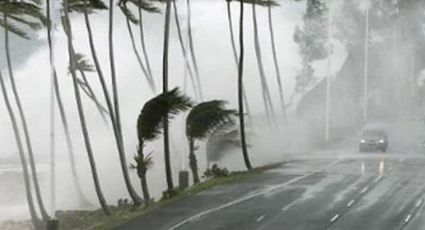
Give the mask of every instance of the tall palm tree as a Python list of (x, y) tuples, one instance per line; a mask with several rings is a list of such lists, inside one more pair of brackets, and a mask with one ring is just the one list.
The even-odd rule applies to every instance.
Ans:
[(17, 145), (19, 158), (21, 163), (23, 173), (25, 192), (31, 218), (33, 224), (36, 229), (42, 229), (41, 221), (37, 215), (37, 210), (36, 212), (35, 206), (32, 195), (30, 177), (26, 159), (24, 151), (23, 141), (19, 132), (18, 124), (8, 96), (7, 91), (3, 77), (0, 71), (0, 85), (3, 97), (4, 102), (7, 108), (8, 114), (11, 121), (15, 139)]
[(180, 24), (180, 21), (178, 15), (178, 11), (177, 7), (176, 0), (173, 0), (172, 5), (173, 3), (174, 14), (178, 35), (180, 46), (181, 47), (187, 73), (189, 75), (195, 97), (198, 100), (200, 100), (200, 96), (199, 87), (197, 87), (197, 83), (195, 81), (195, 77), (192, 68), (190, 64), (189, 56), (188, 56), (184, 42)]
[(195, 151), (198, 148), (194, 145), (196, 140), (201, 140), (205, 139), (222, 125), (226, 123), (233, 123), (233, 117), (237, 115), (237, 112), (234, 110), (226, 109), (225, 106), (226, 102), (221, 100), (213, 100), (211, 101), (203, 102), (193, 107), (188, 116), (186, 120), (186, 136), (188, 140), (189, 146), (189, 161), (190, 167), (192, 171), (194, 184), (199, 183), (198, 166)]
[(128, 173), (128, 169), (127, 162), (124, 150), (124, 141), (122, 133), (120, 110), (118, 90), (117, 80), (114, 55), (113, 24), (114, 15), (113, 12), (114, 4), (114, 0), (109, 0), (109, 31), (108, 35), (109, 53), (110, 64), (111, 74), (112, 92), (113, 106), (113, 110), (110, 112), (114, 114), (114, 116), (116, 135), (119, 140), (119, 148), (121, 148), (119, 152), (120, 156), (120, 160), (121, 166), (126, 184), (127, 189), (135, 205), (141, 205), (141, 199), (135, 191), (131, 184), (130, 179)]
[(68, 0), (63, 0), (64, 14), (64, 28), (67, 38), (67, 42), (71, 74), (74, 90), (74, 94), (76, 99), (79, 117), (81, 127), (87, 153), (90, 165), (93, 180), (97, 196), (100, 204), (106, 216), (111, 214), (101, 189), (96, 167), (96, 163), (93, 155), (93, 151), (87, 126), (84, 110), (82, 103), (80, 90), (77, 77), (76, 70), (76, 60), (75, 55), (76, 53), (73, 46), (72, 37), (72, 27), (70, 22), (69, 13), (69, 7)]
[(287, 116), (285, 102), (285, 98), (284, 96), (282, 83), (280, 70), (278, 60), (276, 48), (274, 32), (273, 23), (273, 17), (272, 12), (273, 0), (269, 0), (267, 8), (268, 8), (268, 20), (269, 30), (271, 41), (272, 50), (273, 56), (273, 61), (275, 69), (278, 86), (280, 98), (282, 112), (284, 124), (288, 123), (287, 122)]
[(53, 52), (52, 29), (54, 25), (51, 19), (51, 15), (50, 11), (51, 7), (50, 0), (46, 0), (46, 9), (47, 23), (48, 21), (47, 28), (47, 34), (51, 69), (53, 76), (53, 84), (55, 97), (58, 107), (61, 121), (65, 136), (68, 153), (70, 161), (71, 171), (73, 179), (74, 186), (77, 192), (77, 195), (81, 204), (87, 204), (88, 200), (84, 194), (81, 187), (77, 172), (75, 160), (75, 156), (67, 118), (62, 98), (62, 94), (60, 90), (59, 85), (56, 69), (54, 62)]
[(188, 19), (187, 21), (189, 45), (189, 49), (192, 59), (194, 69), (195, 73), (195, 79), (197, 83), (199, 94), (200, 99), (202, 102), (203, 98), (203, 93), (199, 70), (197, 60), (195, 51), (194, 46), (192, 31), (191, 14), (191, 2), (190, 0), (186, 0), (187, 10), (187, 15)]
[[(143, 19), (143, 8), (141, 7), (138, 8), (139, 24), (139, 32), (141, 45), (142, 47), (142, 51), (144, 58), (147, 70), (149, 74), (151, 79), (155, 79), (153, 77), (152, 69), (151, 71), (151, 66), (148, 53), (147, 50), (145, 40), (144, 26)], [(145, 0), (139, 0), (141, 4), (142, 3), (146, 1)]]
[[(231, 4), (232, 0), (226, 0), (227, 10), (227, 14), (230, 38), (232, 47), (233, 54), (236, 66), (236, 70), (238, 67), (238, 56), (237, 52), (235, 39), (233, 25), (232, 13), (231, 8)], [(244, 105), (246, 109), (246, 113), (248, 118), (248, 123), (249, 121), (252, 125), (252, 120), (247, 96), (246, 93), (245, 87), (243, 85), (243, 93)]]
[(144, 155), (144, 147), (146, 142), (156, 140), (161, 134), (161, 129), (164, 124), (162, 120), (168, 119), (168, 120), (179, 113), (188, 110), (192, 105), (191, 100), (186, 96), (181, 94), (177, 87), (172, 90), (161, 94), (146, 102), (146, 103), (142, 109), (137, 122), (137, 131), (139, 144), (137, 153), (139, 154), (135, 158), (136, 162), (136, 166), (141, 183), (144, 196), (145, 202), (149, 202), (150, 200), (146, 177), (146, 173), (152, 162), (150, 155)]
[[(262, 56), (260, 43), (259, 38), (258, 23), (257, 16), (257, 12), (256, 8), (257, 4), (263, 4), (267, 3), (262, 1), (264, 0), (253, 0), (252, 5), (253, 28), (254, 36), (254, 44), (256, 56), (259, 72), (260, 79), (261, 81), (263, 101), (264, 105), (265, 105), (266, 113), (269, 119), (274, 120), (275, 116), (274, 107), (272, 102), (265, 72), (264, 67)], [(268, 1), (266, 2), (268, 3), (270, 2), (270, 4), (274, 3), (274, 1)]]
[(245, 165), (249, 171), (252, 167), (249, 157), (248, 149), (247, 145), (245, 127), (245, 119), (243, 99), (243, 78), (244, 56), (244, 0), (240, 0), (240, 8), (239, 31), (239, 49), (240, 51), (238, 65), (238, 102), (239, 120), (241, 140), (242, 153)]
[[(166, 0), (165, 20), (164, 25), (164, 35), (163, 54), (162, 73), (163, 71), (162, 82), (163, 93), (168, 92), (168, 87), (169, 75), (168, 77), (169, 67), (168, 61), (169, 55), (169, 40), (170, 28), (171, 0)], [(168, 118), (163, 119), (164, 149), (164, 154), (165, 166), (167, 186), (168, 190), (172, 190), (174, 187), (173, 182), (171, 165), (170, 156), (169, 131)]]
[[(127, 28), (130, 38), (131, 43), (133, 48), (133, 51), (137, 59), (139, 65), (149, 85), (152, 92), (156, 95), (156, 87), (152, 75), (143, 61), (141, 56), (137, 48), (134, 36), (131, 25), (132, 23), (137, 25), (140, 23), (139, 21), (127, 6), (127, 2), (130, 0), (119, 0), (118, 4), (122, 12), (126, 18), (126, 22)], [(149, 3), (145, 1), (129, 1), (141, 9), (142, 9), (148, 12), (156, 13), (160, 10)]]
[[(33, 29), (39, 29), (43, 25), (39, 23), (46, 24), (46, 19), (42, 14), (39, 6), (31, 2), (13, 2), (5, 1), (0, 4), (0, 11), (2, 14), (2, 22), (0, 25), (4, 27), (5, 35), (5, 50), (7, 66), (9, 73), (10, 81), (18, 110), (19, 117), (22, 127), (26, 144), (34, 186), (36, 198), (38, 203), (43, 220), (47, 220), (49, 218), (44, 205), (41, 194), (35, 162), (31, 139), (29, 132), (28, 124), (26, 118), (23, 104), (22, 104), (15, 80), (10, 48), (9, 32), (12, 32), (22, 38), (28, 38), (28, 36), (25, 32), (15, 25), (17, 23), (31, 27)], [(28, 21), (28, 17), (34, 21)]]
[(124, 179), (127, 190), (135, 205), (141, 205), (141, 199), (135, 190), (131, 183), (130, 177), (128, 172), (128, 168), (123, 140), (118, 127), (113, 103), (100, 62), (98, 58), (90, 19), (89, 15), (95, 12), (101, 10), (105, 10), (109, 8), (100, 0), (91, 0), (90, 2), (87, 0), (71, 0), (69, 7), (71, 11), (82, 12), (84, 15), (85, 22), (91, 54), (98, 77), (106, 103), (113, 129), (114, 136), (120, 160), (120, 164)]

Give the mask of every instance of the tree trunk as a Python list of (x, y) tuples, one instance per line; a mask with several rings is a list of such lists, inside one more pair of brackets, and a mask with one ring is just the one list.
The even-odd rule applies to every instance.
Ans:
[(11, 121), (15, 139), (17, 145), (19, 158), (22, 166), (23, 174), (25, 189), (26, 197), (32, 222), (36, 229), (42, 229), (42, 224), (39, 218), (38, 218), (34, 203), (32, 196), (31, 188), (30, 179), (28, 168), (26, 160), (24, 153), (24, 149), (22, 140), (19, 131), (18, 124), (8, 97), (4, 80), (2, 75), (0, 71), (0, 84), (1, 90), (6, 107)]
[(284, 96), (282, 83), (280, 71), (277, 54), (275, 42), (274, 31), (273, 27), (272, 10), (271, 1), (269, 1), (268, 12), (268, 18), (269, 30), (271, 39), (271, 43), (273, 56), (273, 60), (275, 68), (277, 81), (279, 90), (280, 99), (282, 112), (284, 124), (286, 125), (287, 123), (287, 115)]
[[(169, 39), (170, 25), (171, 3), (172, 0), (167, 0), (166, 3), (165, 21), (164, 36), (163, 59), (163, 93), (166, 93), (168, 90), (168, 65)], [(168, 190), (172, 190), (174, 187), (173, 182), (171, 165), (170, 158), (169, 134), (168, 116), (163, 119), (164, 133), (164, 155), (166, 175), (167, 186)]]
[(252, 10), (254, 30), (254, 38), (255, 50), (258, 66), (262, 89), (263, 100), (266, 110), (269, 119), (274, 120), (275, 116), (274, 109), (271, 98), (269, 88), (267, 83), (267, 79), (265, 75), (264, 66), (262, 61), (261, 46), (260, 48), (259, 36), (257, 19), (256, 14), (256, 3), (255, 0), (252, 6)]
[(191, 138), (189, 138), (189, 162), (190, 166), (193, 176), (193, 183), (196, 184), (200, 182), (199, 176), (198, 173), (198, 168), (197, 161), (194, 151), (195, 153), (195, 143), (193, 139)]
[[(9, 34), (9, 32), (6, 25), (5, 30), (5, 46), (7, 63), (13, 95), (14, 95), (18, 109), (18, 113), (21, 120), (25, 139), (27, 145), (27, 149), (29, 158), (35, 191), (37, 202), (39, 206), (42, 217), (45, 221), (49, 219), (49, 217), (46, 211), (42, 198), (38, 180), (37, 171), (34, 158), (31, 140), (27, 123), (23, 106), (21, 102), (20, 98), (15, 81), (14, 76), (11, 57), (10, 57)], [(7, 16), (5, 13), (4, 18), (4, 24), (7, 24)]]
[[(236, 44), (234, 35), (233, 22), (231, 11), (231, 0), (226, 0), (227, 4), (227, 12), (229, 29), (231, 42), (233, 54), (236, 66), (237, 69), (238, 67), (238, 56), (236, 48)], [(249, 106), (248, 99), (246, 93), (245, 87), (243, 85), (243, 93), (244, 105), (246, 109), (246, 113), (248, 118), (248, 122), (251, 124), (252, 124), (252, 120)]]
[(156, 88), (155, 84), (143, 62), (141, 57), (137, 49), (137, 48), (132, 30), (130, 21), (127, 17), (126, 19), (126, 23), (132, 45), (133, 51), (137, 59), (139, 65), (150, 87), (151, 91), (155, 94), (156, 94)]
[(100, 184), (97, 173), (96, 164), (94, 159), (93, 152), (88, 131), (83, 107), (75, 69), (75, 53), (72, 42), (72, 29), (68, 13), (68, 0), (64, 0), (64, 9), (65, 23), (67, 34), (66, 33), (67, 39), (68, 51), (72, 78), (74, 89), (75, 98), (77, 103), (78, 112), (86, 149), (88, 157), (92, 175), (93, 180), (96, 192), (99, 202), (103, 210), (106, 215), (110, 215), (111, 213), (109, 209), (101, 189)]
[(200, 76), (198, 67), (197, 60), (194, 47), (193, 40), (191, 24), (191, 7), (190, 0), (187, 0), (186, 3), (187, 3), (188, 19), (188, 32), (189, 44), (189, 48), (191, 55), (195, 72), (195, 77), (198, 87), (198, 91), (201, 102), (203, 99), (203, 94), (202, 85), (200, 80)]
[(152, 79), (153, 83), (154, 81), (155, 83), (149, 59), (148, 54), (146, 47), (144, 35), (143, 19), (142, 8), (139, 8), (139, 22), (140, 38), (142, 49), (143, 54), (148, 73), (149, 73), (150, 79)]
[(144, 201), (146, 206), (149, 205), (151, 200), (148, 187), (146, 175), (147, 171), (147, 167), (144, 160), (145, 158), (143, 151), (144, 145), (143, 141), (140, 141), (139, 139), (139, 144), (138, 153), (139, 161), (137, 167), (138, 171), (138, 175), (140, 179), (141, 183), (141, 187), (143, 192)]
[(89, 83), (85, 73), (81, 70), (79, 70), (81, 76), (83, 80), (84, 85), (81, 85), (81, 88), (88, 97), (92, 100), (96, 107), (102, 119), (107, 126), (107, 118), (106, 120), (105, 114), (108, 115), (108, 110), (102, 105), (98, 99)]
[(245, 126), (243, 98), (243, 75), (244, 53), (244, 38), (243, 40), (244, 32), (244, 27), (243, 29), (244, 21), (244, 2), (240, 0), (240, 10), (239, 31), (240, 35), (239, 36), (240, 54), (238, 63), (238, 99), (239, 115), (238, 113), (239, 119), (240, 128), (241, 142), (242, 152), (245, 165), (249, 171), (252, 168), (249, 157), (246, 139), (245, 130)]
[[(67, 148), (70, 161), (71, 171), (73, 177), (73, 181), (75, 188), (77, 191), (77, 195), (79, 200), (81, 204), (85, 204), (89, 203), (88, 200), (84, 194), (81, 187), (76, 168), (75, 157), (71, 137), (67, 120), (66, 114), (63, 103), (58, 81), (57, 74), (53, 60), (54, 60), (53, 55), (53, 46), (51, 32), (52, 24), (49, 24), (47, 28), (48, 30), (47, 36), (48, 38), (48, 43), (52, 68), (53, 74), (53, 81), (55, 93), (56, 100), (58, 107), (61, 121), (64, 131)], [(52, 23), (50, 19), (50, 0), (47, 0), (46, 2), (48, 22)]]
[(176, 4), (176, 0), (172, 0), (176, 25), (178, 34), (178, 36), (184, 59), (187, 72), (189, 75), (194, 93), (197, 100), (200, 100), (200, 96), (196, 84), (194, 77), (195, 78), (194, 74), (190, 65), (190, 63), (186, 50), (184, 43), (182, 34), (181, 29), (180, 22), (178, 16), (178, 12)]
[[(109, 3), (110, 8), (109, 11), (109, 33), (108, 37), (109, 41), (109, 49), (110, 61), (111, 73), (113, 96), (113, 106), (109, 96), (109, 94), (104, 81), (103, 74), (101, 74), (99, 61), (97, 59), (94, 59), (96, 64), (103, 91), (108, 104), (108, 109), (110, 110), (111, 118), (114, 124), (114, 133), (118, 148), (121, 166), (126, 186), (129, 193), (135, 205), (141, 205), (141, 199), (132, 186), (130, 178), (128, 172), (128, 167), (126, 158), (125, 153), (123, 137), (122, 132), (120, 119), (119, 102), (114, 59), (113, 42), (113, 15), (114, 1), (110, 0)], [(88, 20), (88, 16), (86, 14), (86, 27), (89, 32), (90, 44), (92, 52), (93, 57), (97, 57), (95, 51), (95, 49), (90, 24)]]

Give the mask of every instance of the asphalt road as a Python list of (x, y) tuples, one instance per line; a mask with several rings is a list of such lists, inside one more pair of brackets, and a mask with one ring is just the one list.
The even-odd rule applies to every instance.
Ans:
[(393, 229), (420, 230), (425, 230), (425, 157), (420, 155), (386, 154), (369, 153), (371, 154), (355, 154), (350, 157), (302, 160), (295, 160), (284, 164), (280, 167), (248, 180), (235, 184), (216, 187), (212, 190), (203, 192), (186, 200), (179, 202), (153, 212), (139, 219), (130, 222), (118, 228), (125, 230), (135, 229), (204, 230), (246, 230), (251, 229), (266, 230), (270, 229), (307, 230), (369, 230), (389, 230)]

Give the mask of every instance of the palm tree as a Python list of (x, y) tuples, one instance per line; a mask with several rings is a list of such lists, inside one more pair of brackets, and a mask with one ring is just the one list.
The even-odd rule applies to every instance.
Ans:
[(139, 144), (137, 153), (139, 154), (135, 158), (138, 175), (141, 181), (145, 202), (149, 202), (150, 200), (149, 192), (146, 179), (146, 173), (150, 165), (152, 165), (152, 159), (150, 155), (144, 155), (144, 147), (146, 142), (155, 140), (161, 135), (161, 131), (165, 119), (170, 119), (179, 113), (188, 110), (192, 105), (191, 100), (186, 96), (181, 94), (177, 87), (172, 90), (161, 94), (148, 101), (144, 106), (138, 118), (137, 125), (137, 131)]
[[(226, 0), (227, 10), (227, 14), (229, 29), (229, 31), (233, 54), (236, 66), (236, 70), (238, 67), (238, 56), (237, 52), (235, 39), (233, 26), (233, 22), (231, 10), (231, 1), (233, 0)], [(251, 118), (248, 100), (246, 93), (245, 87), (243, 85), (243, 93), (244, 105), (246, 108), (246, 112), (248, 119), (248, 120), (252, 125), (252, 118)]]
[[(259, 38), (258, 24), (257, 15), (256, 5), (258, 4), (262, 5), (266, 3), (266, 2), (256, 0), (253, 0), (252, 3), (253, 30), (254, 34), (254, 43), (256, 56), (259, 72), (260, 79), (261, 81), (263, 101), (264, 105), (265, 105), (266, 113), (269, 119), (274, 120), (275, 118), (274, 106), (273, 106), (272, 102), (265, 72), (263, 63), (260, 43)], [(274, 4), (276, 2), (268, 0), (267, 3)]]
[[(138, 8), (139, 24), (139, 30), (140, 40), (142, 48), (142, 52), (145, 60), (146, 67), (151, 79), (153, 79), (153, 74), (152, 72), (148, 54), (146, 47), (145, 41), (143, 21), (143, 8), (141, 7)], [(140, 0), (140, 3), (146, 2), (144, 0)]]
[(219, 100), (211, 100), (213, 101), (204, 102), (197, 105), (193, 107), (188, 116), (186, 120), (186, 136), (188, 140), (189, 146), (189, 159), (190, 167), (192, 171), (194, 184), (199, 183), (198, 167), (197, 160), (195, 154), (195, 150), (198, 148), (194, 145), (196, 140), (202, 140), (206, 138), (216, 130), (222, 125), (226, 123), (233, 123), (233, 116), (237, 115), (237, 111), (226, 109), (225, 106), (226, 102)]
[(26, 197), (32, 222), (36, 229), (42, 229), (42, 225), (40, 220), (37, 215), (37, 210), (36, 212), (35, 206), (32, 195), (30, 178), (26, 158), (24, 152), (24, 148), (20, 133), (19, 132), (18, 124), (8, 96), (7, 91), (3, 77), (0, 71), (0, 85), (4, 101), (7, 108), (8, 114), (11, 121), (15, 139), (17, 145), (19, 158), (21, 163), (22, 167), (24, 182)]
[(74, 151), (68, 123), (66, 114), (65, 109), (63, 104), (62, 95), (59, 86), (57, 74), (56, 69), (54, 63), (53, 50), (52, 33), (53, 23), (51, 19), (50, 8), (50, 0), (47, 0), (46, 3), (47, 27), (47, 37), (49, 49), (51, 70), (53, 75), (53, 84), (55, 97), (58, 107), (61, 121), (65, 136), (68, 153), (70, 161), (72, 175), (73, 177), (73, 182), (76, 189), (79, 200), (82, 204), (87, 204), (88, 200), (85, 196), (82, 190), (79, 180), (76, 168), (75, 157)]
[(93, 61), (95, 66), (98, 77), (106, 103), (113, 129), (114, 136), (120, 160), (121, 169), (123, 174), (124, 180), (127, 190), (135, 205), (141, 205), (141, 199), (138, 195), (133, 187), (129, 176), (128, 169), (123, 140), (118, 127), (117, 124), (114, 107), (104, 75), (98, 58), (93, 35), (89, 14), (94, 13), (95, 11), (108, 9), (106, 5), (100, 0), (96, 1), (92, 0), (90, 2), (87, 0), (72, 0), (70, 7), (70, 10), (83, 13), (88, 36), (89, 43)]
[(201, 101), (203, 100), (203, 96), (202, 83), (201, 85), (199, 70), (196, 56), (194, 46), (192, 31), (191, 18), (191, 2), (190, 0), (186, 0), (187, 7), (187, 11), (188, 21), (187, 20), (188, 26), (187, 24), (188, 29), (189, 49), (192, 59), (193, 65), (195, 72), (195, 77), (199, 91), (199, 96)]
[(5, 49), (6, 59), (12, 90), (18, 109), (18, 113), (21, 123), (24, 135), (29, 158), (30, 166), (37, 200), (43, 220), (47, 220), (49, 218), (42, 199), (37, 173), (31, 139), (23, 105), (22, 104), (15, 80), (14, 75), (14, 71), (11, 57), (9, 37), (9, 31), (22, 38), (28, 38), (28, 36), (25, 32), (15, 25), (17, 23), (28, 26), (33, 29), (40, 29), (43, 25), (40, 23), (46, 24), (46, 19), (42, 14), (39, 6), (31, 2), (15, 2), (3, 1), (0, 5), (0, 13), (2, 13), (3, 19), (0, 25), (4, 27), (5, 35)]
[(70, 70), (74, 89), (74, 94), (76, 99), (79, 117), (80, 123), (82, 130), (83, 135), (86, 149), (90, 165), (93, 180), (97, 196), (100, 204), (106, 216), (111, 214), (101, 189), (99, 179), (97, 174), (96, 163), (94, 157), (89, 134), (85, 118), (84, 109), (82, 103), (80, 90), (76, 73), (76, 63), (75, 52), (72, 41), (72, 29), (71, 24), (69, 18), (69, 7), (68, 0), (63, 0), (64, 11), (64, 29), (66, 33), (70, 65), (71, 66)]
[[(163, 71), (162, 81), (163, 93), (168, 92), (168, 70), (169, 42), (170, 25), (171, 3), (172, 0), (166, 0), (165, 22), (164, 23), (164, 37), (163, 54), (163, 58), (162, 73)], [(166, 175), (167, 187), (169, 191), (174, 188), (172, 174), (170, 158), (169, 132), (168, 118), (163, 119), (164, 147), (164, 153), (165, 167)]]
[(281, 106), (284, 124), (288, 123), (287, 122), (287, 116), (286, 111), (285, 100), (283, 92), (283, 88), (281, 78), (280, 68), (279, 67), (277, 54), (275, 40), (273, 25), (272, 14), (272, 6), (276, 4), (273, 4), (273, 0), (269, 0), (267, 8), (268, 8), (268, 20), (269, 30), (271, 41), (272, 50), (273, 56), (273, 61), (275, 69), (276, 75), (279, 91)]
[[(126, 18), (126, 23), (134, 53), (137, 59), (139, 65), (150, 87), (151, 91), (155, 94), (156, 94), (156, 87), (152, 75), (147, 68), (143, 62), (136, 45), (134, 35), (132, 30), (131, 23), (136, 24), (136, 25), (140, 23), (139, 21), (131, 11), (128, 7), (127, 4), (128, 0), (120, 0), (118, 4), (122, 12)], [(152, 13), (158, 13), (159, 9), (153, 6), (149, 3), (145, 1), (130, 1), (139, 8)]]
[(242, 153), (245, 165), (249, 171), (253, 168), (250, 162), (248, 151), (246, 139), (245, 126), (245, 119), (243, 99), (243, 78), (244, 56), (244, 1), (240, 0), (240, 8), (239, 31), (239, 46), (240, 51), (238, 65), (238, 100), (239, 120), (241, 140)]
[(200, 100), (200, 96), (199, 87), (197, 87), (197, 85), (195, 81), (195, 78), (190, 62), (183, 39), (182, 33), (181, 30), (180, 21), (178, 15), (178, 11), (177, 7), (176, 0), (173, 0), (172, 5), (173, 3), (174, 14), (178, 35), (180, 45), (185, 63), (185, 67), (190, 78), (190, 79), (195, 96), (196, 100)]

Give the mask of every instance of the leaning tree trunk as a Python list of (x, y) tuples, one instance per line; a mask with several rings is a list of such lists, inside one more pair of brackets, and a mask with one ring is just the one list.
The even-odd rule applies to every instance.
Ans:
[(244, 38), (243, 40), (244, 32), (244, 27), (243, 29), (244, 21), (244, 2), (240, 0), (240, 9), (239, 32), (239, 36), (240, 54), (238, 64), (238, 94), (239, 120), (241, 140), (241, 144), (243, 157), (245, 165), (249, 171), (252, 168), (249, 157), (246, 139), (245, 128), (244, 110), (243, 99), (243, 76), (244, 54)]
[(197, 60), (194, 47), (193, 40), (192, 32), (191, 19), (191, 7), (190, 0), (188, 0), (186, 1), (187, 5), (188, 27), (189, 48), (191, 55), (195, 72), (195, 78), (197, 82), (199, 96), (201, 101), (203, 100), (203, 94), (202, 85), (200, 80), (200, 76), (198, 67)]
[(269, 88), (267, 83), (267, 79), (265, 75), (264, 66), (262, 61), (261, 46), (260, 48), (259, 36), (257, 19), (256, 14), (256, 3), (255, 0), (252, 6), (252, 10), (254, 30), (254, 36), (255, 50), (258, 66), (262, 89), (263, 100), (266, 110), (269, 119), (274, 120), (275, 116), (274, 109), (271, 98)]
[(73, 181), (75, 188), (77, 191), (77, 195), (79, 200), (81, 204), (85, 204), (89, 203), (88, 200), (84, 194), (81, 187), (76, 168), (75, 157), (70, 133), (67, 119), (66, 114), (63, 103), (61, 93), (59, 86), (57, 74), (55, 66), (53, 62), (53, 46), (51, 32), (52, 26), (50, 18), (50, 0), (46, 0), (47, 14), (47, 18), (49, 23), (47, 29), (48, 29), (47, 34), (49, 50), (50, 54), (51, 66), (53, 73), (53, 81), (55, 93), (56, 100), (59, 110), (60, 117), (65, 136), (68, 153), (70, 161), (71, 171), (73, 177)]
[[(8, 28), (5, 25), (5, 45), (7, 65), (9, 73), (11, 85), (12, 85), (12, 91), (16, 101), (16, 104), (18, 108), (19, 116), (21, 120), (25, 139), (27, 145), (27, 149), (30, 163), (32, 176), (34, 185), (37, 202), (38, 203), (43, 220), (48, 220), (49, 218), (45, 208), (43, 200), (42, 200), (40, 188), (38, 180), (37, 171), (35, 163), (31, 140), (27, 123), (23, 106), (21, 102), (20, 98), (15, 81), (14, 76), (11, 57), (10, 57), (9, 34)], [(5, 13), (4, 18), (4, 24), (7, 25), (8, 21)]]
[(142, 52), (144, 57), (147, 70), (149, 74), (150, 78), (154, 83), (154, 79), (149, 59), (148, 54), (146, 47), (145, 40), (144, 31), (143, 20), (143, 16), (142, 9), (143, 8), (139, 7), (139, 24), (140, 40), (142, 48)]
[(282, 82), (281, 77), (276, 48), (275, 41), (273, 25), (271, 4), (269, 1), (268, 10), (268, 18), (269, 30), (271, 39), (271, 43), (273, 56), (273, 60), (275, 68), (277, 81), (279, 90), (280, 99), (282, 112), (284, 124), (286, 125), (287, 123), (287, 115), (284, 96)]
[(10, 102), (8, 97), (4, 80), (2, 75), (0, 71), (0, 85), (3, 96), (4, 101), (11, 121), (15, 139), (17, 145), (19, 157), (22, 166), (24, 182), (26, 197), (32, 222), (35, 228), (41, 230), (43, 225), (40, 219), (38, 218), (34, 203), (32, 196), (30, 178), (27, 164), (26, 159), (24, 153), (24, 149), (22, 140), (19, 131), (18, 125)]
[(111, 213), (109, 209), (100, 186), (99, 177), (98, 179), (97, 171), (90, 139), (87, 126), (79, 88), (77, 80), (76, 69), (75, 56), (75, 52), (73, 47), (72, 38), (72, 29), (68, 13), (68, 0), (63, 0), (65, 10), (64, 11), (65, 31), (66, 31), (68, 51), (70, 64), (70, 70), (74, 89), (74, 93), (77, 104), (78, 113), (83, 136), (91, 170), (93, 180), (97, 196), (100, 204), (103, 210), (106, 215), (110, 215)]
[(129, 34), (133, 50), (139, 65), (148, 83), (151, 90), (155, 95), (156, 93), (156, 88), (155, 84), (143, 62), (141, 57), (137, 49), (133, 33), (131, 26), (130, 20), (127, 17), (126, 19), (127, 29)]
[[(164, 36), (163, 59), (163, 93), (168, 92), (168, 68), (169, 38), (170, 28), (171, 0), (167, 0), (166, 3), (165, 21), (164, 30)], [(171, 165), (170, 158), (169, 132), (168, 116), (163, 119), (164, 133), (164, 155), (166, 175), (167, 186), (168, 190), (172, 190), (174, 187), (173, 182)]]
[(137, 167), (138, 175), (140, 179), (145, 205), (149, 205), (151, 200), (148, 187), (146, 175), (147, 173), (147, 167), (144, 160), (145, 158), (143, 150), (144, 146), (144, 142), (139, 140), (138, 157), (139, 159)]
[[(238, 67), (238, 56), (236, 48), (236, 44), (234, 35), (233, 22), (231, 11), (231, 0), (226, 0), (227, 4), (227, 12), (229, 29), (231, 42), (233, 54), (236, 66), (237, 69)], [(248, 99), (246, 93), (245, 87), (243, 85), (243, 93), (244, 105), (246, 109), (246, 113), (248, 118), (248, 122), (251, 124), (252, 124), (252, 120), (249, 106)]]
[[(99, 78), (102, 83), (104, 94), (108, 104), (108, 109), (110, 109), (111, 118), (114, 124), (114, 133), (119, 150), (119, 154), (121, 166), (126, 186), (129, 193), (135, 205), (141, 205), (141, 199), (132, 186), (130, 178), (128, 172), (128, 167), (124, 148), (124, 144), (121, 126), (118, 92), (116, 77), (115, 64), (114, 60), (113, 39), (113, 13), (114, 1), (110, 0), (109, 3), (110, 8), (109, 11), (109, 33), (108, 37), (109, 41), (109, 50), (111, 73), (112, 84), (113, 98), (113, 106), (108, 98), (107, 89), (104, 80), (103, 76), (99, 75)], [(93, 39), (91, 39), (90, 44), (93, 56), (96, 56), (94, 46)], [(86, 25), (89, 32), (90, 30), (90, 37), (93, 37), (91, 32), (90, 25), (88, 20), (88, 16), (86, 16)], [(100, 69), (100, 65), (96, 57), (97, 67), (98, 71)]]
[(198, 171), (198, 168), (196, 156), (194, 152), (195, 152), (195, 143), (194, 139), (190, 138), (189, 139), (189, 163), (193, 176), (193, 183), (196, 184), (200, 182)]
[(188, 57), (184, 43), (182, 34), (181, 29), (180, 22), (178, 16), (178, 10), (176, 4), (176, 0), (172, 0), (173, 2), (172, 1), (173, 6), (175, 19), (178, 35), (180, 45), (184, 59), (187, 72), (190, 78), (192, 86), (195, 96), (195, 98), (199, 100), (201, 99), (196, 85), (195, 78), (194, 74), (190, 65), (189, 57)]

